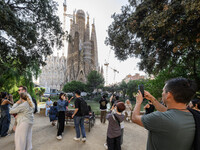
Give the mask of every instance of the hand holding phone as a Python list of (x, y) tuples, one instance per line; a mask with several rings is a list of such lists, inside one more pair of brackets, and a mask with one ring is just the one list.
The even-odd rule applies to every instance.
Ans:
[(144, 86), (142, 84), (138, 86), (138, 88), (140, 91), (143, 97), (144, 97)]

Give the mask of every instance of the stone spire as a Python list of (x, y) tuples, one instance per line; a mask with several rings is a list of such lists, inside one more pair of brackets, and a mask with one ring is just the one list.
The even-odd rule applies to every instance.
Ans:
[(92, 58), (94, 65), (94, 70), (96, 70), (97, 72), (98, 68), (98, 54), (97, 50), (98, 52), (97, 47), (97, 40), (96, 36), (95, 23), (94, 24), (95, 20), (93, 20), (92, 29), (91, 36), (91, 40), (93, 44), (92, 53)]
[[(66, 0), (64, 0), (63, 6), (64, 10), (63, 17), (63, 30), (65, 33), (66, 29), (66, 17), (67, 5)], [(62, 48), (62, 56), (64, 56), (65, 48), (66, 37), (63, 37), (63, 44), (64, 44)]]
[(74, 10), (73, 13), (73, 23), (74, 25), (76, 21), (75, 20), (76, 16), (75, 12), (76, 14), (76, 10)]
[(89, 20), (89, 14), (87, 12), (87, 21), (85, 33), (85, 41), (89, 41), (90, 37), (90, 33)]

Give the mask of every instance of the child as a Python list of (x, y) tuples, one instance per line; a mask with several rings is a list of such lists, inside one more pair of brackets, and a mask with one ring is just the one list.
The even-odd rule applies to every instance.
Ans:
[(121, 113), (125, 110), (125, 106), (123, 102), (118, 102), (115, 107), (114, 109), (116, 109), (116, 113), (112, 113), (112, 112), (108, 114), (106, 118), (107, 118), (109, 122), (107, 132), (107, 142), (108, 150), (121, 150), (121, 128), (120, 124), (123, 120), (124, 121), (125, 116)]
[(52, 125), (55, 126), (57, 119), (58, 121), (57, 114), (58, 113), (57, 106), (57, 102), (55, 102), (54, 101), (53, 106), (50, 107), (49, 114), (50, 122), (52, 122)]

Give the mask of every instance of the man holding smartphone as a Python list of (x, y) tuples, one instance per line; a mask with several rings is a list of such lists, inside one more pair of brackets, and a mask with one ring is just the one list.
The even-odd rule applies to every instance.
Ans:
[[(193, 150), (193, 143), (195, 135), (195, 122), (193, 116), (187, 108), (187, 104), (195, 94), (196, 90), (194, 82), (188, 80), (184, 78), (175, 78), (166, 82), (165, 86), (164, 86), (162, 95), (162, 99), (166, 106), (166, 107), (161, 104), (148, 92), (144, 90), (144, 98), (140, 91), (136, 96), (136, 104), (132, 116), (132, 121), (137, 124), (145, 128), (149, 131), (148, 138), (147, 146), (147, 150)], [(140, 115), (140, 111), (141, 105), (143, 101), (143, 98), (150, 100), (158, 111), (145, 115)]]

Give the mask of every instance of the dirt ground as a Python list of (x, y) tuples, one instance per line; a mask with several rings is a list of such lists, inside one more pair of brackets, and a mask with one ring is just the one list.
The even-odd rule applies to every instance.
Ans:
[[(86, 126), (86, 133), (87, 139), (86, 143), (79, 142), (73, 141), (73, 137), (75, 136), (75, 131), (74, 127), (70, 126), (65, 126), (65, 130), (64, 133), (63, 138), (60, 142), (56, 138), (57, 129), (56, 126), (52, 126), (50, 122), (48, 117), (45, 117), (38, 114), (36, 114), (35, 117), (35, 121), (33, 127), (33, 137), (32, 141), (33, 145), (33, 150), (62, 150), (66, 149), (73, 150), (105, 150), (104, 146), (103, 146), (106, 140), (107, 123), (105, 124), (101, 124), (99, 119), (96, 119), (96, 122), (94, 126), (91, 130), (92, 131), (88, 132), (88, 128)], [(125, 122), (124, 137), (124, 141), (122, 146), (122, 150), (146, 150), (147, 132), (145, 129), (134, 124), (133, 123)], [(2, 138), (0, 138), (0, 144), (1, 150), (14, 150), (14, 133), (10, 134), (12, 135)], [(13, 122), (13, 118), (11, 122), (11, 128), (13, 123)]]

